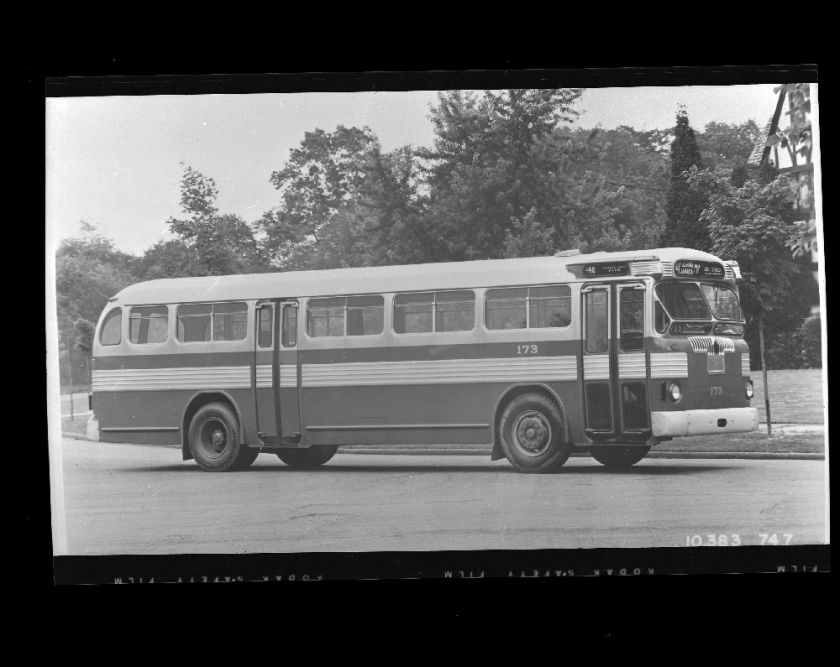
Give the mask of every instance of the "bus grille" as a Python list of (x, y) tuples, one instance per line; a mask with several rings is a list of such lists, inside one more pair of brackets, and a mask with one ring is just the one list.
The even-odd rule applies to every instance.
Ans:
[(703, 352), (708, 353), (717, 341), (720, 350), (723, 352), (735, 352), (734, 342), (730, 339), (726, 338), (722, 338), (701, 336), (689, 336), (688, 339), (694, 352), (698, 353)]

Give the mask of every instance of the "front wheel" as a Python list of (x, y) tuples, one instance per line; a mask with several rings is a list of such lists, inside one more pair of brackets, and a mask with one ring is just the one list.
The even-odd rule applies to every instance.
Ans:
[(650, 446), (618, 446), (616, 447), (596, 447), (590, 448), (590, 455), (597, 461), (610, 469), (619, 470), (629, 468), (643, 459), (650, 450)]
[(506, 456), (515, 469), (521, 472), (532, 473), (545, 473), (554, 471), (563, 465), (570, 456), (573, 447), (564, 441), (563, 418), (557, 405), (546, 396), (534, 393), (518, 395), (507, 404), (499, 419), (499, 430), (500, 444)]
[(239, 422), (231, 407), (223, 403), (209, 403), (199, 408), (190, 423), (188, 438), (190, 450), (195, 461), (203, 470), (217, 472), (241, 469), (253, 462), (259, 451), (242, 443)]
[(313, 469), (322, 465), (331, 459), (337, 451), (338, 446), (311, 446), (311, 447), (299, 449), (288, 449), (277, 451), (277, 456), (287, 465), (293, 468), (304, 469)]

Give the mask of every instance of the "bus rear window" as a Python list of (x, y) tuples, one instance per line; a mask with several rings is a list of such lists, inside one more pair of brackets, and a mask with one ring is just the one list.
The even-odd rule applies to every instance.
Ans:
[(662, 283), (656, 286), (656, 294), (670, 317), (677, 320), (691, 319), (700, 320), (711, 320), (711, 315), (709, 309), (697, 283)]
[(168, 337), (168, 306), (133, 307), (130, 312), (129, 327), (129, 339), (132, 344), (148, 344), (165, 342)]
[(103, 322), (100, 332), (99, 340), (101, 345), (105, 346), (118, 345), (121, 341), (121, 308), (116, 307), (107, 314)]

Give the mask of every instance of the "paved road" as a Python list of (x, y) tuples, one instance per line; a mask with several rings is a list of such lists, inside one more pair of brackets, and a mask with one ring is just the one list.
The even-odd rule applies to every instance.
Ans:
[(505, 462), (467, 455), (337, 455), (326, 467), (314, 472), (292, 471), (273, 456), (261, 455), (247, 472), (215, 474), (201, 472), (193, 462), (181, 462), (179, 449), (96, 443), (66, 438), (61, 442), (66, 548), (56, 552), (73, 554), (218, 553), (337, 551), (520, 549), (685, 546), (689, 535), (738, 534), (743, 544), (761, 544), (761, 533), (795, 544), (825, 542), (824, 461), (791, 460), (645, 460), (628, 473), (611, 473), (589, 458), (573, 459), (556, 475), (525, 475), (517, 473)]

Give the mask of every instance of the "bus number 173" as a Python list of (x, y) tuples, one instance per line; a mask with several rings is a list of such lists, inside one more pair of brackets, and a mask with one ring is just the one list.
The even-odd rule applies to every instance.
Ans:
[(534, 344), (528, 345), (517, 345), (517, 355), (538, 355), (538, 345)]

